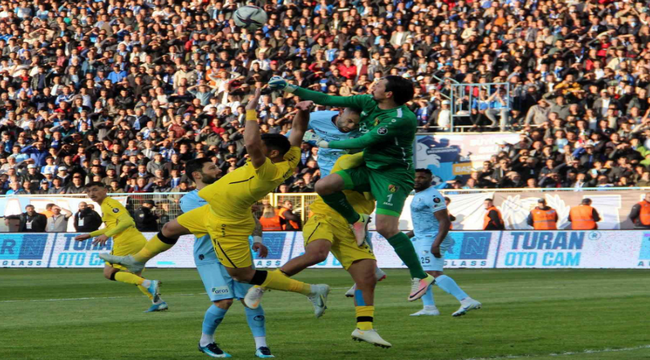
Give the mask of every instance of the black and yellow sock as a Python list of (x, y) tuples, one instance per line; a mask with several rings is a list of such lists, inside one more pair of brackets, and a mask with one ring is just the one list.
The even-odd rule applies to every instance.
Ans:
[(354, 209), (347, 199), (343, 192), (336, 192), (329, 195), (321, 196), (324, 202), (335, 210), (340, 214), (347, 220), (349, 224), (353, 224), (359, 220), (360, 216)]
[(163, 235), (162, 232), (160, 232), (147, 242), (147, 243), (137, 254), (133, 255), (134, 260), (141, 262), (145, 262), (152, 258), (158, 254), (168, 250), (177, 242), (178, 238), (168, 238)]
[(355, 308), (357, 323), (357, 328), (365, 331), (373, 329), (374, 306), (356, 306)]
[(285, 291), (300, 293), (304, 295), (309, 295), (311, 292), (311, 288), (310, 284), (291, 279), (284, 274), (278, 269), (271, 271), (257, 270), (255, 275), (251, 281), (252, 284), (260, 286), (264, 288)]
[(422, 267), (419, 259), (412, 243), (406, 234), (399, 232), (399, 233), (388, 239), (389, 244), (393, 247), (396, 253), (408, 268), (412, 278), (418, 278), (423, 279), (427, 277), (427, 276)]

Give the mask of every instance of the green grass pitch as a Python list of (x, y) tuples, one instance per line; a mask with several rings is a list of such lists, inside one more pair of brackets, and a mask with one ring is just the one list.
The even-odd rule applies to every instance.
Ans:
[[(350, 334), (355, 326), (353, 302), (342, 295), (352, 283), (346, 272), (334, 270), (307, 270), (296, 278), (313, 283), (329, 283), (332, 287), (327, 311), (321, 319), (314, 319), (311, 304), (303, 296), (275, 291), (266, 294), (263, 303), (267, 317), (268, 343), (278, 359), (396, 359), (400, 360), (451, 359), (650, 359), (650, 328), (647, 319), (650, 314), (650, 277), (647, 271), (582, 270), (452, 270), (447, 272), (473, 297), (483, 302), (483, 309), (471, 312), (462, 318), (453, 318), (449, 315), (458, 308), (458, 302), (435, 287), (435, 298), (442, 315), (438, 317), (408, 317), (422, 306), (420, 302), (410, 303), (406, 300), (409, 287), (407, 271), (388, 270), (388, 279), (379, 284), (376, 294), (375, 326), (383, 337), (394, 345), (390, 350), (351, 341)], [(105, 280), (100, 269), (0, 269), (0, 359), (86, 360), (149, 359), (208, 359), (197, 348), (203, 315), (209, 304), (196, 270), (147, 270), (145, 276), (163, 280), (162, 292), (171, 309), (165, 313), (143, 313), (150, 303), (135, 287)], [(240, 304), (234, 304), (217, 332), (217, 342), (236, 359), (254, 359), (254, 345)]]

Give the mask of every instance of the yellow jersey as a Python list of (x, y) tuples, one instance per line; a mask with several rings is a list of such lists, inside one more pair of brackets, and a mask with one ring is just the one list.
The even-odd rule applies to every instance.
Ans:
[[(364, 194), (356, 191), (348, 190), (344, 190), (343, 192), (350, 203), (357, 212), (361, 214), (371, 214), (375, 208), (375, 201), (367, 199)], [(327, 205), (319, 195), (316, 200), (310, 205), (310, 211), (311, 215), (319, 215), (328, 217), (341, 222), (348, 223), (338, 212)], [(334, 165), (331, 171), (332, 174), (340, 170), (360, 166), (359, 162), (363, 162), (362, 157), (364, 153), (360, 153), (353, 155), (344, 155), (339, 158)]]
[(284, 161), (273, 163), (268, 158), (257, 170), (249, 161), (243, 166), (227, 174), (216, 182), (199, 191), (198, 195), (209, 203), (212, 214), (220, 219), (225, 219), (233, 222), (244, 221), (248, 222), (252, 219), (251, 212), (251, 206), (275, 189), (287, 179), (292, 176), (299, 162), (301, 153), (299, 147), (292, 147), (284, 156)]
[[(102, 214), (102, 220), (105, 224), (106, 228), (102, 230), (105, 235), (111, 237), (116, 241), (134, 236), (141, 236), (139, 231), (135, 227), (134, 220), (125, 208), (120, 202), (109, 197), (106, 197), (102, 202), (101, 206)], [(118, 227), (123, 227), (128, 223), (127, 227), (124, 229), (117, 229), (119, 232), (114, 232)]]

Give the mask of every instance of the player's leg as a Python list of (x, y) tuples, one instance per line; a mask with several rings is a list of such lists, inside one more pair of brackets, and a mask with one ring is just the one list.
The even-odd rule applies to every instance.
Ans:
[(332, 243), (326, 239), (316, 239), (310, 241), (305, 248), (305, 253), (302, 255), (291, 259), (280, 268), (281, 271), (288, 276), (293, 276), (310, 266), (320, 263), (326, 260), (328, 256)]
[[(116, 281), (137, 286), (153, 303), (161, 303), (159, 289), (160, 282), (157, 280), (152, 280), (146, 279), (136, 274), (131, 273), (125, 268), (119, 265), (106, 263), (103, 272), (105, 278), (112, 281)], [(165, 306), (155, 311), (167, 310), (166, 303)], [(146, 289), (143, 292), (142, 288)]]
[(251, 309), (247, 307), (243, 300), (246, 295), (248, 290), (253, 287), (249, 284), (244, 284), (230, 279), (231, 288), (233, 289), (236, 299), (240, 299), (245, 308), (245, 312), (248, 324), (255, 341), (255, 356), (261, 358), (273, 358), (271, 351), (266, 342), (266, 321), (264, 309), (260, 306), (255, 309)]
[(373, 329), (374, 313), (374, 292), (377, 281), (375, 274), (376, 266), (376, 260), (373, 253), (368, 244), (363, 244), (361, 247), (357, 246), (354, 236), (345, 226), (337, 226), (337, 224), (333, 224), (334, 240), (332, 244), (331, 251), (339, 260), (344, 268), (349, 272), (357, 287), (355, 291), (355, 310), (357, 323), (356, 328), (352, 334), (352, 339), (360, 341), (365, 341), (381, 347), (390, 347), (391, 344), (382, 339), (377, 332)]
[[(412, 189), (412, 184), (399, 178), (399, 174), (388, 176), (384, 173), (374, 171), (371, 172), (370, 181), (372, 193), (377, 202), (376, 219), (376, 229), (389, 243), (394, 249), (396, 253), (408, 268), (412, 279), (411, 290), (408, 300), (413, 301), (418, 299), (423, 296), (428, 286), (436, 280), (423, 270), (412, 243), (408, 236), (399, 230), (399, 218), (406, 199)], [(404, 173), (403, 176), (408, 178), (408, 174)]]
[[(253, 268), (248, 239), (252, 229), (223, 226), (211, 224), (209, 228), (216, 254), (222, 265), (225, 266), (230, 276), (236, 281), (260, 286), (265, 289), (270, 289), (300, 293), (309, 297), (317, 298), (320, 306), (324, 308), (329, 289), (328, 285), (312, 285), (289, 278), (278, 269), (274, 271), (258, 270)], [(258, 307), (261, 299), (260, 297), (251, 297), (255, 291), (252, 287), (245, 299), (246, 306), (253, 309)], [(217, 233), (214, 229), (219, 229)]]
[(205, 205), (183, 214), (177, 218), (170, 221), (164, 225), (160, 232), (147, 242), (145, 246), (140, 251), (135, 254), (126, 256), (118, 256), (106, 254), (99, 254), (100, 258), (114, 264), (121, 264), (128, 268), (131, 272), (137, 272), (142, 270), (147, 261), (158, 254), (168, 250), (175, 245), (181, 235), (194, 234), (198, 237), (205, 236), (207, 232), (205, 220), (209, 214), (209, 205)]
[[(375, 269), (375, 276), (378, 282), (384, 280), (387, 276), (385, 272), (377, 266)], [(354, 297), (356, 288), (356, 284), (354, 284), (350, 289), (346, 291), (345, 296), (346, 297)], [(372, 237), (371, 233), (367, 233), (366, 236), (366, 242), (372, 251), (373, 247)]]
[(315, 188), (318, 193), (326, 204), (341, 214), (352, 227), (358, 244), (360, 244), (364, 242), (369, 220), (369, 214), (360, 214), (355, 211), (343, 192), (343, 190), (348, 190), (367, 191), (371, 188), (368, 182), (368, 174), (367, 167), (361, 167), (338, 171), (318, 181)]
[(206, 311), (202, 325), (202, 332), (198, 347), (200, 351), (211, 357), (220, 358), (231, 357), (231, 355), (223, 351), (215, 342), (214, 336), (219, 325), (220, 325), (233, 302), (233, 299), (223, 299), (221, 300), (213, 301), (213, 303)]
[[(413, 243), (420, 261), (421, 265), (426, 272), (434, 277), (437, 269), (436, 264), (434, 264), (432, 260), (434, 258), (430, 251), (432, 245), (435, 239), (431, 236), (414, 238)], [(412, 316), (434, 316), (441, 315), (435, 304), (433, 290), (433, 283), (427, 287), (425, 294), (421, 297), (423, 305), (422, 309), (410, 315)]]

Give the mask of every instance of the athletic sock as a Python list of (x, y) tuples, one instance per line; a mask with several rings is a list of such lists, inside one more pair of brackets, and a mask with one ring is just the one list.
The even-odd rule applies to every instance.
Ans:
[(137, 275), (128, 272), (122, 271), (118, 271), (113, 276), (115, 281), (136, 285), (142, 285), (144, 281), (144, 279)]
[(153, 296), (150, 292), (149, 294), (148, 288), (142, 285), (138, 285), (137, 287), (143, 294), (149, 298), (149, 300), (153, 301)]
[(360, 216), (354, 209), (347, 199), (343, 192), (336, 192), (329, 195), (321, 196), (324, 202), (340, 214), (347, 220), (349, 224), (353, 224), (359, 220)]
[(455, 297), (459, 302), (469, 297), (457, 284), (453, 279), (445, 275), (443, 275), (436, 278), (436, 283), (441, 289)]
[(256, 349), (257, 349), (266, 345), (265, 313), (261, 305), (258, 308), (254, 309), (245, 308), (246, 315), (248, 324), (252, 334), (255, 340), (256, 345)]
[(435, 306), (434, 297), (434, 295), (432, 289), (432, 285), (429, 285), (427, 291), (422, 297), (423, 306), (426, 308), (427, 307), (431, 307)]
[[(312, 293), (310, 284), (302, 282), (289, 278), (278, 269), (267, 272), (266, 279), (260, 286), (264, 288), (285, 291), (300, 293), (304, 295), (308, 295)], [(258, 270), (256, 271), (260, 272), (263, 270)]]
[(373, 328), (374, 306), (355, 306), (355, 310), (357, 322), (357, 328), (365, 331), (374, 329)]
[(227, 312), (227, 310), (220, 308), (213, 304), (207, 310), (204, 317), (202, 328), (202, 335), (200, 341), (200, 346), (206, 346), (209, 344), (214, 342), (214, 335), (218, 326), (221, 323)]
[(424, 271), (411, 241), (406, 234), (399, 232), (399, 233), (388, 239), (389, 244), (393, 247), (396, 253), (408, 268), (412, 278), (416, 278), (423, 279), (427, 277), (427, 275)]
[(137, 254), (133, 255), (134, 260), (138, 262), (145, 262), (162, 252), (166, 251), (172, 247), (173, 247), (177, 239), (172, 239), (164, 237), (161, 233), (159, 233), (146, 243), (146, 244)]

